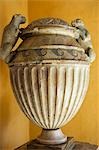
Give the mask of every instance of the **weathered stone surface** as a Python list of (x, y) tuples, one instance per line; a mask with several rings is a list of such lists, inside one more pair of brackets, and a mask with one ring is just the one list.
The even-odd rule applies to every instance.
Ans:
[[(95, 54), (93, 50), (92, 42), (91, 41), (91, 37), (88, 31), (85, 27), (84, 23), (81, 19), (77, 19), (72, 21), (71, 24), (69, 24), (66, 22), (60, 19), (54, 18), (42, 18), (44, 19), (39, 19), (35, 21), (34, 21), (24, 29), (22, 30), (22, 34), (19, 36), (23, 39), (27, 38), (40, 35), (43, 35), (43, 37), (46, 35), (55, 35), (59, 36), (60, 35), (65, 36), (64, 38), (67, 42), (68, 40), (67, 38), (68, 36), (72, 39), (68, 42), (72, 43), (73, 39), (75, 39), (77, 43), (84, 49), (85, 53), (89, 58), (89, 59), (85, 59), (85, 61), (89, 61), (88, 60), (91, 62), (95, 59)], [(49, 44), (51, 43), (49, 42), (48, 42)], [(77, 45), (77, 44), (75, 45), (76, 47)], [(52, 40), (53, 42), (53, 39)]]

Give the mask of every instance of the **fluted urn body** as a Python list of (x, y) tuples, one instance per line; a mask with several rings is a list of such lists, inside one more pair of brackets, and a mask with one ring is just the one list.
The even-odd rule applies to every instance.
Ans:
[(46, 63), (40, 64), (28, 64), (20, 65), (12, 66), (10, 70), (11, 74), (11, 79), (14, 91), (16, 95), (17, 100), (21, 108), (28, 118), (44, 129), (56, 129), (62, 126), (73, 118), (79, 109), (84, 99), (88, 85), (89, 77), (89, 65), (86, 63), (80, 62), (80, 63), (73, 61), (75, 62), (67, 61), (59, 61), (59, 63), (55, 61), (55, 62)]
[(81, 37), (81, 31), (72, 25), (72, 26), (68, 25), (67, 23), (60, 19), (48, 18), (44, 18), (46, 19), (41, 19), (33, 22), (27, 27), (23, 30), (20, 36), (23, 40), (19, 46), (16, 51), (11, 53), (11, 60), (9, 63), (11, 79), (12, 87), (18, 103), (21, 109), (29, 119), (40, 127), (44, 129), (43, 133), (41, 135), (38, 140), (43, 143), (54, 143), (52, 144), (62, 143), (66, 141), (66, 137), (57, 129), (66, 124), (75, 116), (82, 104), (88, 87), (89, 79), (90, 62), (88, 53), (87, 49), (87, 45)]

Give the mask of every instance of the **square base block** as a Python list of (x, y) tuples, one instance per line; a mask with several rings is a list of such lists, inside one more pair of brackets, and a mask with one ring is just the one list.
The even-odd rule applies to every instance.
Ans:
[(36, 140), (29, 141), (29, 142), (15, 149), (16, 150), (98, 150), (98, 146), (96, 145), (92, 145), (88, 143), (85, 143), (76, 141), (72, 138), (68, 138), (67, 142), (63, 143), (65, 144), (54, 145), (42, 144), (40, 143)]

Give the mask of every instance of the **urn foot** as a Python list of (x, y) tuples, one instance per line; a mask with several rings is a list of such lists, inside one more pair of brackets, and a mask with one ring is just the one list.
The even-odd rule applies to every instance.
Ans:
[(40, 136), (37, 138), (38, 141), (43, 144), (61, 144), (66, 142), (67, 141), (67, 137), (62, 133), (61, 129), (43, 129)]

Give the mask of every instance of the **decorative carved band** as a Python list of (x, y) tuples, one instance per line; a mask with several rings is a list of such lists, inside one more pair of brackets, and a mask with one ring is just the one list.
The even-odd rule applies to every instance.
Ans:
[[(25, 62), (32, 61), (36, 61), (51, 60), (78, 60), (84, 61), (88, 59), (88, 56), (84, 53), (82, 48), (66, 46), (60, 46), (60, 45), (58, 46), (54, 45), (56, 46), (48, 45), (50, 46), (46, 46), (34, 47), (29, 49), (29, 48), (18, 49), (17, 54), (17, 58), (15, 52), (13, 52), (11, 53), (12, 59), (10, 64), (9, 62), (9, 66), (11, 64)], [(13, 59), (14, 56), (14, 61)]]

